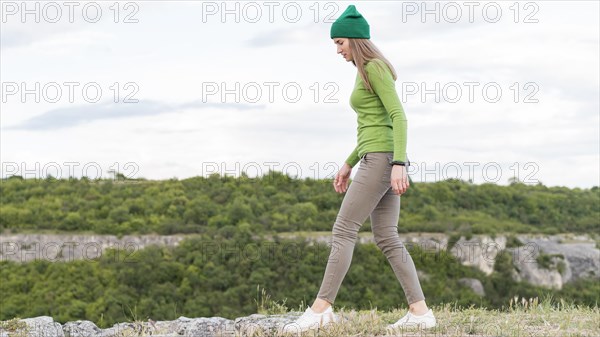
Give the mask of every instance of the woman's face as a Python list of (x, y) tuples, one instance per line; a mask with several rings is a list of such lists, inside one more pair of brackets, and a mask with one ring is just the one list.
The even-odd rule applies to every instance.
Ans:
[(333, 40), (337, 47), (337, 53), (342, 55), (347, 62), (353, 61), (352, 52), (351, 54), (349, 43), (349, 39), (347, 38), (334, 38)]

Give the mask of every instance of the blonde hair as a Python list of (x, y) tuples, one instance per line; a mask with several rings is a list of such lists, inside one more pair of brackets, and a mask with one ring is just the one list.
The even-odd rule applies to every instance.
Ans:
[[(398, 79), (394, 68), (388, 60), (383, 55), (370, 39), (362, 39), (348, 38), (349, 42), (349, 46), (353, 59), (353, 63), (357, 68), (360, 75), (368, 91), (373, 93), (373, 91), (364, 68), (366, 63), (374, 59), (379, 59), (385, 63), (391, 72), (394, 80)], [(380, 63), (376, 61), (376, 65), (381, 68)]]

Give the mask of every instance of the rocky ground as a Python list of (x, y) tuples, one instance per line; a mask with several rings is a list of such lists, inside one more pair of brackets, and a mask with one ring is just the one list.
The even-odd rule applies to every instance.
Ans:
[[(507, 305), (507, 310), (498, 311), (481, 308), (457, 308), (450, 304), (431, 307), (436, 317), (437, 325), (434, 329), (389, 332), (386, 328), (388, 324), (396, 321), (406, 313), (406, 309), (400, 309), (389, 312), (381, 312), (376, 309), (359, 311), (342, 308), (334, 310), (340, 323), (318, 331), (306, 332), (301, 336), (405, 336), (438, 337), (442, 336), (461, 337), (515, 336), (526, 337), (600, 336), (600, 309), (574, 306), (562, 303), (539, 302), (537, 298), (528, 299), (515, 297)], [(119, 323), (105, 329), (98, 328), (92, 321), (74, 321), (61, 324), (46, 316), (0, 322), (0, 337), (118, 337), (151, 336), (156, 337), (179, 336), (193, 337), (282, 336), (278, 329), (293, 322), (302, 312), (283, 310), (283, 313), (255, 314), (248, 316), (230, 319), (220, 317), (194, 318), (181, 317), (172, 321), (154, 321)]]
[(176, 320), (170, 321), (156, 321), (150, 320), (143, 322), (119, 323), (110, 328), (100, 329), (93, 322), (84, 320), (74, 321), (63, 324), (54, 321), (52, 317), (44, 316), (4, 322), (4, 328), (0, 328), (0, 337), (12, 337), (16, 336), (29, 337), (110, 337), (141, 336), (184, 336), (188, 337), (247, 336), (262, 334), (262, 335), (273, 336), (278, 335), (279, 329), (287, 324), (292, 324), (301, 313), (297, 312), (292, 312), (288, 314), (276, 315), (266, 315), (254, 314), (249, 316), (237, 318), (233, 320), (220, 317), (200, 318), (194, 318), (180, 317)]

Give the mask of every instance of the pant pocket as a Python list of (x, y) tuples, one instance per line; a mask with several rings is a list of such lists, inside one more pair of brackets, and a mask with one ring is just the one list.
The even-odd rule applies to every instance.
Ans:
[(367, 163), (367, 154), (369, 153), (366, 153), (361, 157), (360, 162), (360, 163), (366, 165)]
[(381, 164), (385, 166), (381, 179), (382, 182), (387, 182), (385, 183), (391, 184), (391, 177), (392, 167), (391, 163), (393, 159), (393, 153), (386, 153), (386, 155), (385, 162)]

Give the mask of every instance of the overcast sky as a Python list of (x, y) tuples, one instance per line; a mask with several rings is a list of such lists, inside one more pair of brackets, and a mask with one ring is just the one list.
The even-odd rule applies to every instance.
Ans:
[(371, 25), (371, 39), (393, 64), (399, 77), (395, 84), (408, 120), (408, 156), (412, 164), (409, 171), (413, 180), (431, 182), (452, 178), (505, 185), (513, 175), (525, 183), (588, 188), (600, 184), (600, 138), (599, 1), (445, 2), (420, 2), (363, 1), (343, 2), (216, 2), (182, 1), (83, 2), (27, 3), (2, 1), (0, 77), (2, 82), (1, 145), (2, 176), (18, 175), (41, 178), (49, 174), (63, 178), (70, 176), (109, 177), (114, 169), (131, 178), (163, 179), (191, 177), (215, 172), (238, 176), (243, 169), (251, 176), (266, 174), (270, 167), (296, 177), (331, 178), (356, 145), (356, 114), (348, 104), (357, 69), (338, 55), (329, 34), (331, 23), (352, 3)]

